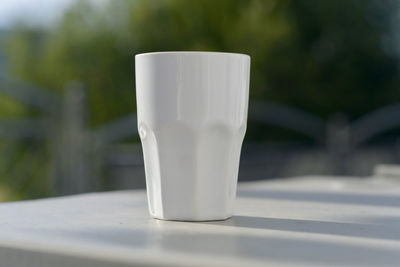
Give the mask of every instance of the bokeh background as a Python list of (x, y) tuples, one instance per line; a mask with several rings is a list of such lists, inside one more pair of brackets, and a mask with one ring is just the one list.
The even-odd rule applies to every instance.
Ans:
[(1, 0), (0, 5), (0, 201), (34, 198), (103, 190), (143, 188), (145, 184), (142, 155), (136, 127), (134, 71), (134, 55), (142, 52), (188, 50), (237, 52), (249, 54), (252, 59), (248, 129), (242, 153), (239, 177), (241, 181), (319, 174), (349, 176), (371, 176), (377, 164), (395, 164), (400, 162), (400, 72), (400, 2), (389, 0), (337, 0), (333, 1), (305, 0), (117, 0), (78, 1), (70, 0)]

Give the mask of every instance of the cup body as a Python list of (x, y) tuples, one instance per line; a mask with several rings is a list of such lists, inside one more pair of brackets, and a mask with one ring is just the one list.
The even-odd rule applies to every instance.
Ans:
[(147, 193), (150, 215), (156, 218), (168, 220), (180, 220), (197, 221), (226, 219), (232, 216), (236, 192), (241, 146), (246, 131), (249, 87), (250, 56), (241, 54), (209, 52), (160, 52), (135, 55), (138, 129), (142, 144), (144, 157)]

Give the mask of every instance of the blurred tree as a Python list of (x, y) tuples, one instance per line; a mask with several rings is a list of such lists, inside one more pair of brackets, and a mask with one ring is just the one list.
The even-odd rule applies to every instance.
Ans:
[(340, 111), (353, 117), (362, 115), (371, 110), (392, 102), (400, 100), (398, 62), (398, 57), (389, 51), (385, 51), (382, 45), (383, 37), (396, 26), (391, 24), (399, 11), (399, 1), (361, 1), (357, 0), (321, 1), (292, 1), (290, 11), (296, 37), (292, 39), (290, 48), (281, 50), (277, 55), (282, 55), (285, 61), (291, 61), (291, 68), (278, 62), (272, 70), (270, 88), (271, 98), (300, 107), (324, 116)]
[(152, 51), (177, 50), (203, 50), (248, 52), (253, 55), (254, 71), (254, 94), (261, 95), (266, 87), (266, 77), (257, 66), (263, 66), (276, 48), (290, 39), (290, 30), (286, 12), (288, 5), (287, 1), (203, 1), (168, 0), (170, 1), (110, 1), (107, 6), (100, 10), (83, 1), (79, 2), (68, 11), (61, 22), (50, 32), (43, 32), (37, 29), (21, 28), (10, 36), (8, 43), (8, 53), (12, 67), (12, 72), (15, 76), (61, 92), (65, 84), (72, 80), (82, 80), (88, 88), (92, 124), (97, 125), (123, 114), (134, 110), (134, 54)]
[(140, 52), (175, 50), (199, 50), (243, 52), (252, 55), (252, 80), (251, 93), (253, 97), (284, 103), (303, 108), (319, 115), (326, 116), (333, 112), (340, 111), (357, 116), (377, 107), (399, 99), (397, 57), (393, 54), (385, 52), (382, 41), (390, 30), (393, 19), (399, 11), (398, 1), (358, 0), (321, 1), (314, 0), (298, 1), (223, 0), (219, 1), (203, 0), (195, 1), (173, 0), (161, 1), (156, 0), (110, 1), (104, 6), (96, 7), (82, 0), (71, 7), (59, 24), (50, 32), (26, 28), (20, 29), (10, 36), (8, 53), (14, 76), (60, 91), (69, 80), (83, 80), (89, 91), (92, 124), (96, 125), (134, 109), (134, 72), (133, 55)]

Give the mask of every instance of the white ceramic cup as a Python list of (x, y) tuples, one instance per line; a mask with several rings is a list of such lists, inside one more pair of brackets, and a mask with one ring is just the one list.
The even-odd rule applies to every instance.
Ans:
[(232, 216), (236, 192), (241, 146), (246, 131), (249, 87), (250, 57), (243, 54), (208, 52), (157, 52), (136, 55), (136, 90), (138, 127), (143, 149), (148, 200), (150, 214), (155, 218), (169, 220), (203, 221), (208, 220), (223, 220)]

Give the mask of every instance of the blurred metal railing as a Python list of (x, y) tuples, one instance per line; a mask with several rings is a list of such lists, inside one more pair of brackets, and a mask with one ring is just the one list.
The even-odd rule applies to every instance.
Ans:
[[(104, 173), (108, 172), (118, 176), (128, 176), (136, 171), (131, 170), (126, 172), (122, 171), (131, 167), (140, 168), (138, 173), (143, 176), (143, 163), (139, 144), (133, 145), (115, 146), (130, 137), (137, 136), (136, 117), (135, 113), (128, 114), (93, 129), (89, 129), (86, 120), (87, 116), (85, 90), (79, 82), (72, 82), (67, 85), (62, 96), (45, 89), (23, 83), (0, 81), (0, 94), (5, 94), (41, 111), (40, 116), (14, 119), (0, 118), (0, 139), (7, 140), (30, 140), (46, 147), (51, 158), (50, 171), (53, 194), (69, 194), (102, 189), (107, 182)], [(394, 104), (374, 111), (351, 123), (347, 122), (343, 116), (336, 115), (326, 122), (317, 116), (295, 108), (280, 104), (257, 101), (252, 101), (249, 105), (249, 121), (255, 121), (284, 128), (301, 134), (314, 140), (319, 149), (326, 151), (328, 156), (327, 161), (331, 161), (331, 172), (339, 174), (345, 174), (348, 157), (356, 147), (363, 144), (375, 136), (400, 126), (400, 104)], [(244, 148), (244, 152), (258, 150), (257, 154), (260, 159), (249, 156), (252, 162), (259, 162), (263, 166), (268, 165), (280, 155), (287, 160), (288, 156), (288, 150), (283, 149), (283, 154), (272, 149), (267, 154), (265, 146), (257, 145), (251, 149)], [(263, 157), (268, 158), (266, 162)]]
[(366, 114), (352, 123), (349, 130), (350, 134), (350, 142), (353, 147), (361, 145), (369, 140), (374, 137), (380, 134), (393, 129), (400, 126), (400, 103), (394, 103), (394, 104), (386, 106), (376, 110), (374, 110)]
[(282, 127), (302, 134), (313, 139), (318, 143), (323, 143), (325, 139), (325, 124), (323, 120), (314, 115), (296, 108), (281, 104), (258, 101), (251, 101), (249, 105), (249, 120), (258, 121), (267, 124)]

